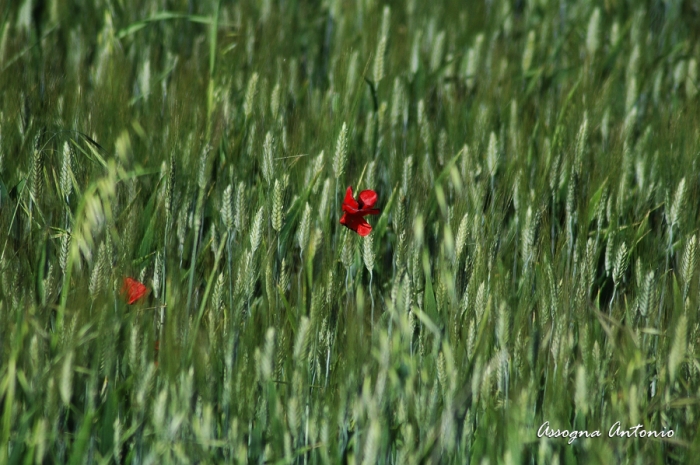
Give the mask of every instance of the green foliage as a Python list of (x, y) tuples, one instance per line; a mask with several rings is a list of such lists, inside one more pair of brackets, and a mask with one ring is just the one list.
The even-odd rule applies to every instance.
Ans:
[[(540, 1), (436, 2), (223, 2), (70, 2), (26, 0), (0, 9), (0, 376), (0, 463), (618, 463), (693, 463), (700, 450), (699, 274), (697, 268), (700, 133), (697, 5), (692, 2), (570, 2)], [(338, 223), (346, 187), (375, 190), (379, 196), (371, 239), (363, 239)], [(151, 292), (132, 306), (119, 291), (126, 275), (144, 282)], [(663, 438), (608, 437), (616, 421), (622, 428), (675, 433)], [(537, 437), (545, 421), (554, 430), (601, 432), (594, 438)]]

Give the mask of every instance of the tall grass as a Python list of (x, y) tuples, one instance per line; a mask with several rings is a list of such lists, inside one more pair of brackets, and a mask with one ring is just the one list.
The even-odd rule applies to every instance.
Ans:
[[(0, 463), (692, 463), (699, 452), (700, 382), (697, 251), (700, 147), (697, 68), (700, 25), (693, 2), (473, 2), (251, 2), (33, 2), (26, 0), (0, 9)], [(378, 191), (381, 214), (371, 218), (372, 234), (364, 239), (337, 223), (346, 186)], [(129, 307), (119, 290), (126, 275), (146, 283), (151, 293)], [(674, 434), (660, 438), (608, 437), (616, 424)], [(537, 437), (545, 421), (554, 430), (602, 432), (592, 438)]]

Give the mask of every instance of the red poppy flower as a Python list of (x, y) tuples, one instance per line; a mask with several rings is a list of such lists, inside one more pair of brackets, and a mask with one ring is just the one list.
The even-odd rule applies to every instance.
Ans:
[(376, 202), (378, 197), (376, 192), (372, 190), (365, 190), (360, 193), (357, 200), (353, 198), (351, 185), (347, 189), (345, 198), (342, 207), (344, 213), (340, 220), (340, 223), (364, 237), (370, 234), (372, 227), (363, 217), (367, 215), (377, 215), (381, 211), (372, 207)]
[(129, 277), (125, 277), (124, 280), (122, 290), (121, 289), (122, 294), (126, 296), (127, 301), (129, 305), (133, 304), (147, 294), (148, 290), (145, 285), (138, 281), (134, 279)]

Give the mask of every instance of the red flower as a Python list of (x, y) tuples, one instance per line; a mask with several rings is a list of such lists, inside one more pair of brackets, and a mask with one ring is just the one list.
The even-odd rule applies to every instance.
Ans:
[(145, 296), (148, 291), (145, 285), (138, 281), (134, 279), (129, 277), (125, 277), (124, 280), (122, 290), (121, 289), (122, 294), (126, 296), (129, 305), (133, 304), (144, 296)]
[(360, 192), (358, 200), (353, 199), (352, 188), (350, 185), (347, 189), (345, 198), (342, 207), (344, 213), (340, 220), (340, 223), (364, 237), (370, 234), (372, 227), (363, 217), (367, 215), (376, 215), (380, 213), (379, 209), (372, 208), (376, 202), (378, 197), (376, 192), (372, 190), (365, 190)]

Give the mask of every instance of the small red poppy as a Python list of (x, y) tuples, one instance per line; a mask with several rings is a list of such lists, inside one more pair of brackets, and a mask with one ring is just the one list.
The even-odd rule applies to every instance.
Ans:
[(144, 284), (134, 279), (129, 277), (125, 277), (124, 280), (122, 290), (121, 289), (122, 294), (126, 296), (127, 301), (129, 305), (133, 304), (147, 294), (148, 290)]
[(376, 192), (372, 190), (365, 190), (360, 193), (357, 200), (353, 198), (352, 188), (350, 185), (347, 189), (345, 198), (342, 207), (344, 213), (340, 220), (340, 223), (364, 237), (370, 234), (372, 227), (363, 217), (367, 215), (376, 215), (380, 213), (379, 209), (373, 208), (376, 202), (378, 197)]

